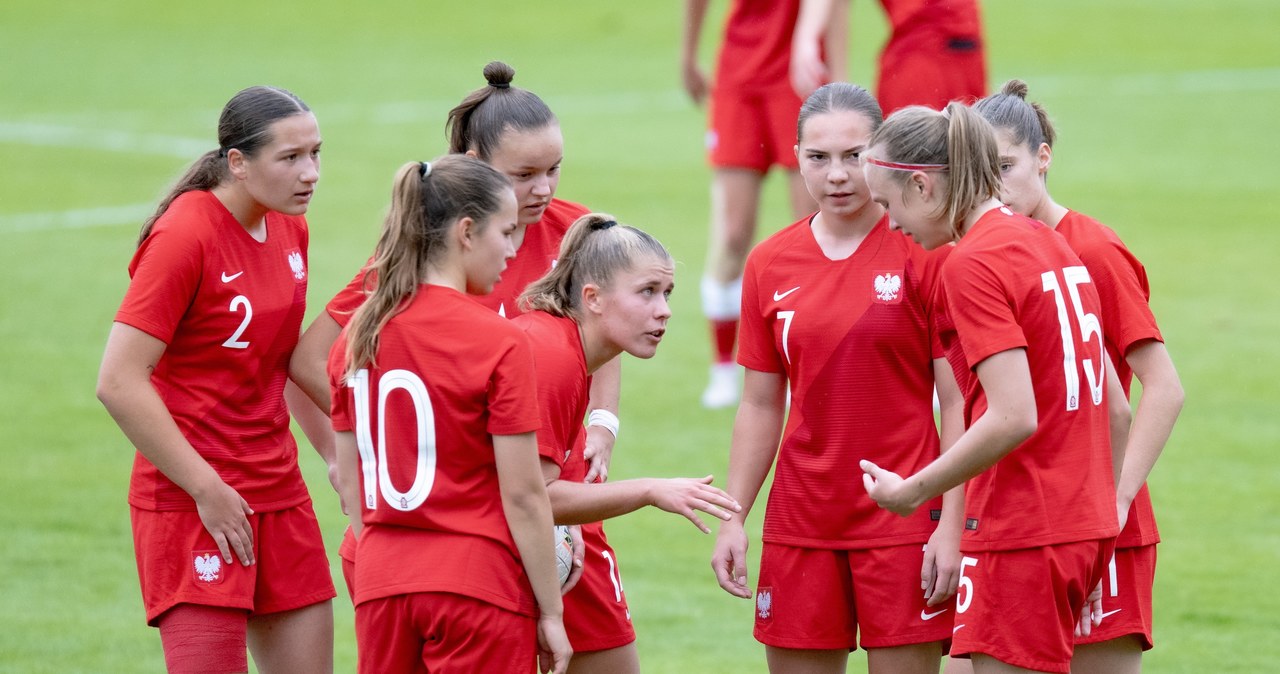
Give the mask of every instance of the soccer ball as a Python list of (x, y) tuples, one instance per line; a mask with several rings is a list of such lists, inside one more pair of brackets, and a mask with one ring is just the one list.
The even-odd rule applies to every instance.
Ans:
[(572, 569), (573, 561), (573, 541), (568, 526), (561, 525), (554, 527), (554, 540), (559, 583), (562, 587), (568, 578)]

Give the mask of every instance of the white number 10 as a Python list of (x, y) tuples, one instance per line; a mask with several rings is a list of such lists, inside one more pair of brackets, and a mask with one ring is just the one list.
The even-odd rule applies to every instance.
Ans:
[[(399, 511), (410, 511), (422, 505), (431, 491), (434, 481), (437, 453), (433, 407), (424, 382), (413, 372), (406, 370), (389, 370), (381, 375), (378, 385), (378, 441), (375, 450), (370, 425), (370, 405), (369, 370), (361, 369), (347, 380), (347, 385), (354, 389), (355, 433), (362, 466), (363, 497), (366, 509), (377, 509), (377, 495), (379, 491), (385, 501)], [(413, 405), (416, 419), (416, 463), (413, 481), (408, 490), (401, 492), (393, 484), (387, 467), (386, 416), (387, 400), (392, 392), (402, 390), (408, 393)]]
[[(1062, 269), (1062, 273), (1072, 305), (1080, 327), (1082, 342), (1089, 343), (1093, 335), (1097, 335), (1100, 356), (1096, 372), (1092, 358), (1084, 358), (1082, 364), (1089, 384), (1092, 401), (1095, 406), (1101, 405), (1105, 371), (1105, 351), (1103, 346), (1100, 322), (1094, 314), (1084, 312), (1080, 300), (1079, 286), (1092, 281), (1085, 266), (1073, 266)], [(1067, 393), (1066, 410), (1071, 411), (1079, 408), (1080, 380), (1073, 338), (1061, 286), (1055, 272), (1049, 271), (1042, 274), (1043, 292), (1052, 292), (1055, 299), (1063, 346), (1063, 363)]]

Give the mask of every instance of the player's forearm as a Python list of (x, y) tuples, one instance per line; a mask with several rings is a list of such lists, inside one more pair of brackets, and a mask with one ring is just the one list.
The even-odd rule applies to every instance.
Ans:
[(504, 514), (541, 612), (544, 616), (559, 616), (564, 613), (557, 580), (555, 555), (552, 543), (552, 513), (545, 488), (540, 480), (519, 480), (513, 485), (511, 480), (504, 480), (500, 479), (500, 489)]
[(201, 496), (223, 482), (220, 476), (192, 446), (182, 433), (147, 377), (106, 374), (99, 381), (98, 397), (134, 447), (163, 474), (195, 499), (199, 500)]
[(1184, 403), (1185, 394), (1176, 371), (1162, 343), (1154, 342), (1141, 348), (1143, 352), (1136, 358), (1130, 353), (1130, 362), (1142, 386), (1142, 391), (1130, 431), (1117, 491), (1118, 498), (1130, 503), (1147, 479), (1169, 438)]
[(322, 311), (301, 336), (290, 358), (289, 376), (308, 397), (327, 415), (330, 411), (331, 399), (330, 385), (327, 372), (328, 357), (331, 348), (341, 331), (341, 326), (326, 312)]
[(285, 397), (290, 413), (296, 421), (312, 446), (328, 466), (335, 466), (336, 457), (332, 428), (327, 410), (321, 410), (312, 399), (303, 392), (291, 379), (286, 383)]
[(1036, 428), (1034, 415), (1029, 419), (1023, 414), (1009, 414), (997, 408), (992, 408), (982, 415), (943, 455), (916, 474), (906, 479), (916, 506), (929, 499), (962, 485), (966, 481), (992, 466), (1033, 434)]
[(592, 523), (620, 516), (652, 504), (651, 491), (652, 481), (647, 478), (634, 479), (590, 484), (560, 479), (554, 480), (546, 486), (551, 505), (552, 514), (555, 524), (567, 525)]
[(616, 356), (599, 368), (593, 373), (591, 386), (589, 392), (589, 410), (603, 409), (617, 415), (619, 408), (621, 377), (622, 372), (621, 363), (621, 356)]
[(340, 499), (354, 532), (358, 536), (363, 528), (362, 516), (364, 507), (364, 500), (362, 492), (362, 476), (357, 443), (354, 433), (349, 431), (342, 431), (333, 433)]
[(725, 491), (741, 505), (742, 510), (732, 514), (732, 521), (744, 523), (765, 481), (777, 454), (783, 426), (786, 389), (786, 380), (780, 375), (758, 372), (748, 369), (745, 375), (743, 396), (736, 415), (732, 435)]
[(696, 63), (697, 59), (701, 33), (709, 0), (686, 0), (685, 18), (681, 44), (681, 59), (686, 65)]
[(807, 43), (815, 45), (826, 34), (834, 19), (834, 13), (838, 0), (802, 0), (793, 34), (793, 43)]

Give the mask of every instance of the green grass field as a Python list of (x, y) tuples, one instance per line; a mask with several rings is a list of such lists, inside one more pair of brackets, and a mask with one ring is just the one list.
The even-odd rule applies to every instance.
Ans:
[[(539, 92), (561, 118), (567, 151), (560, 193), (656, 233), (679, 259), (672, 330), (655, 360), (626, 363), (621, 434), (611, 476), (724, 474), (732, 412), (705, 412), (697, 405), (708, 350), (696, 292), (705, 244), (708, 175), (701, 147), (703, 116), (679, 90), (677, 54), (682, 8), (674, 1), (639, 10), (622, 3), (413, 2), (173, 3), (142, 2), (60, 3), (8, 0), (0, 5), (0, 360), (0, 421), (10, 456), (0, 476), (0, 672), (126, 672), (163, 670), (158, 635), (143, 623), (125, 499), (132, 449), (93, 395), (104, 340), (127, 281), (126, 268), (139, 222), (186, 164), (213, 145), (220, 106), (241, 87), (265, 82), (290, 88), (315, 109), (325, 138), (323, 182), (308, 216), (312, 227), (310, 316), (350, 277), (373, 243), (397, 165), (442, 153), (445, 111), (482, 80), (483, 63), (499, 57), (517, 67), (516, 84)], [(1162, 327), (1187, 391), (1187, 407), (1151, 485), (1164, 537), (1156, 588), (1156, 649), (1145, 659), (1150, 672), (1260, 672), (1280, 669), (1280, 613), (1266, 592), (1280, 561), (1280, 397), (1274, 343), (1280, 324), (1280, 291), (1273, 279), (1279, 255), (1275, 109), (1280, 108), (1280, 5), (1270, 0), (1075, 0), (988, 0), (984, 4), (992, 86), (1018, 75), (1049, 108), (1062, 132), (1051, 184), (1058, 200), (1113, 225), (1148, 266)], [(608, 525), (620, 558), (646, 672), (764, 672), (763, 649), (750, 637), (752, 606), (718, 590), (708, 566), (712, 541), (677, 517), (654, 511), (627, 516)], [(855, 0), (852, 75), (867, 83), (883, 31), (878, 4)], [(319, 461), (304, 447), (303, 463), (334, 557), (343, 522)], [(343, 597), (335, 602), (337, 670), (354, 671), (352, 609)], [(761, 221), (769, 231), (789, 222), (777, 180), (771, 182)], [(704, 40), (709, 64), (725, 2), (718, 2)], [(853, 655), (849, 671), (866, 671), (862, 654)]]

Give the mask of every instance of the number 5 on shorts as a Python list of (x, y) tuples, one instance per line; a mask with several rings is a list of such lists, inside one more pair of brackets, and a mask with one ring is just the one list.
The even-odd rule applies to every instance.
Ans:
[(973, 557), (962, 557), (957, 593), (957, 605), (956, 609), (957, 613), (964, 613), (969, 607), (973, 598), (974, 586), (972, 579), (965, 574), (966, 567), (976, 567), (978, 560)]

